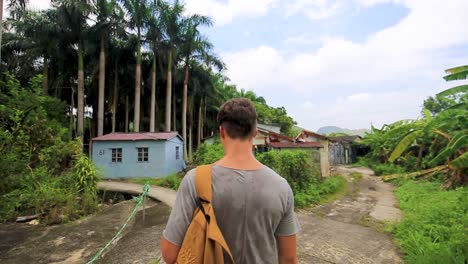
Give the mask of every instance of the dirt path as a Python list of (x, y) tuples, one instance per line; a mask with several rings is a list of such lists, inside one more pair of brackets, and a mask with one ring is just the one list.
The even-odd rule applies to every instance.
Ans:
[[(393, 192), (393, 188), (390, 184), (384, 183), (378, 178), (373, 176), (373, 172), (366, 168), (337, 167), (335, 174), (346, 176), (350, 185), (349, 193), (342, 198), (332, 203), (297, 212), (303, 230), (298, 237), (298, 252), (301, 263), (402, 263), (399, 254), (389, 235), (377, 231), (378, 227), (382, 225), (382, 221), (397, 221), (400, 217), (400, 211), (396, 207), (396, 202)], [(358, 172), (362, 174), (362, 179), (353, 181), (349, 175), (353, 172)]]

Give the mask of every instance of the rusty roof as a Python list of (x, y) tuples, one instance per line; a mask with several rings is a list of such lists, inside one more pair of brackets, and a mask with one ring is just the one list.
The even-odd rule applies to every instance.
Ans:
[(306, 135), (319, 138), (326, 139), (327, 139), (327, 137), (317, 133), (311, 131), (305, 130), (303, 130), (302, 133)]
[(181, 137), (175, 132), (165, 132), (155, 133), (147, 132), (143, 132), (141, 133), (112, 133), (97, 137), (96, 137), (91, 140), (96, 141), (131, 141), (152, 140), (169, 140), (176, 137)]
[(320, 143), (318, 142), (269, 142), (268, 145), (274, 148), (320, 148), (324, 146)]

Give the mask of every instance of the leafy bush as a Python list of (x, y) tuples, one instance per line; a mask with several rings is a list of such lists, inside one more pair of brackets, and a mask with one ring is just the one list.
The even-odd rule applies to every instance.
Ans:
[(404, 214), (403, 220), (395, 226), (393, 231), (399, 244), (406, 254), (406, 260), (410, 263), (466, 263), (468, 259), (468, 234), (467, 230), (468, 226), (468, 189), (465, 187), (461, 187), (454, 190), (444, 191), (440, 190), (440, 184), (432, 182), (423, 182), (407, 181), (400, 186), (396, 192), (397, 197), (400, 203), (400, 207)]
[(319, 181), (321, 176), (320, 171), (320, 165), (312, 164), (312, 157), (309, 152), (298, 150), (283, 150), (281, 151), (270, 151), (257, 155), (257, 159), (262, 163), (271, 168), (287, 180), (294, 192), (295, 191), (306, 190), (310, 185)]
[(70, 140), (70, 136), (65, 115), (66, 104), (54, 98), (42, 95), (41, 78), (36, 76), (27, 87), (22, 87), (17, 79), (8, 74), (3, 74), (0, 81), (0, 169), (0, 221), (13, 220), (17, 215), (41, 214), (42, 221), (49, 224), (72, 220), (95, 211), (97, 207), (96, 191), (97, 175), (93, 164), (86, 157), (78, 155), (82, 152), (80, 140)]
[(296, 207), (301, 207), (316, 203), (318, 203), (329, 195), (333, 194), (342, 189), (347, 185), (346, 180), (341, 177), (331, 177), (323, 179), (321, 178), (320, 169), (320, 160), (313, 160), (313, 155), (307, 151), (295, 150), (283, 150), (281, 151), (272, 151), (260, 154), (256, 157), (259, 161), (271, 168), (287, 180), (293, 190)]
[(194, 156), (194, 162), (196, 165), (209, 164), (216, 162), (224, 156), (224, 150), (222, 145), (219, 141), (215, 141), (213, 145), (209, 145), (205, 143), (201, 144), (197, 149)]
[[(59, 176), (53, 176), (47, 168), (43, 167), (38, 168), (18, 179), (17, 188), (5, 194), (1, 197), (0, 204), (2, 209), (0, 212), (0, 220), (4, 221), (9, 220), (13, 220), (16, 216), (24, 214), (40, 214), (44, 223), (49, 224), (54, 224), (76, 219), (82, 216), (94, 212), (97, 208), (96, 181), (93, 187), (90, 180), (86, 180), (90, 185), (84, 189), (80, 189), (81, 184), (80, 179), (81, 175), (76, 174), (84, 165), (77, 163), (72, 170)], [(88, 163), (89, 168), (89, 172), (86, 177), (93, 179), (97, 179), (96, 170), (92, 163)]]

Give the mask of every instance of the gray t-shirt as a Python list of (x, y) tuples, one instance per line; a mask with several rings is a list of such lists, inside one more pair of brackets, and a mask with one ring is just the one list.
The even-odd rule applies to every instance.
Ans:
[[(284, 236), (296, 234), (301, 229), (294, 211), (294, 202), (293, 193), (287, 181), (272, 170), (265, 166), (257, 170), (239, 170), (213, 165), (212, 170), (212, 180), (213, 196), (212, 201), (218, 225), (223, 234), (237, 264), (248, 263), (278, 263), (277, 248), (275, 236)], [(177, 193), (175, 204), (163, 234), (164, 238), (176, 245), (181, 245), (196, 208), (195, 200), (197, 196), (195, 186), (195, 170), (190, 170), (184, 178)]]

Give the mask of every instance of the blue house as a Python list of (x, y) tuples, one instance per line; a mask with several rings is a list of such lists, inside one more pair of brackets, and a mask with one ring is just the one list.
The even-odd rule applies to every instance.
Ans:
[(183, 158), (183, 140), (176, 132), (166, 132), (164, 133), (113, 133), (94, 138), (92, 140), (92, 159), (95, 165), (100, 169), (103, 174), (104, 178), (126, 178), (149, 177), (164, 177), (182, 170), (186, 167)]

